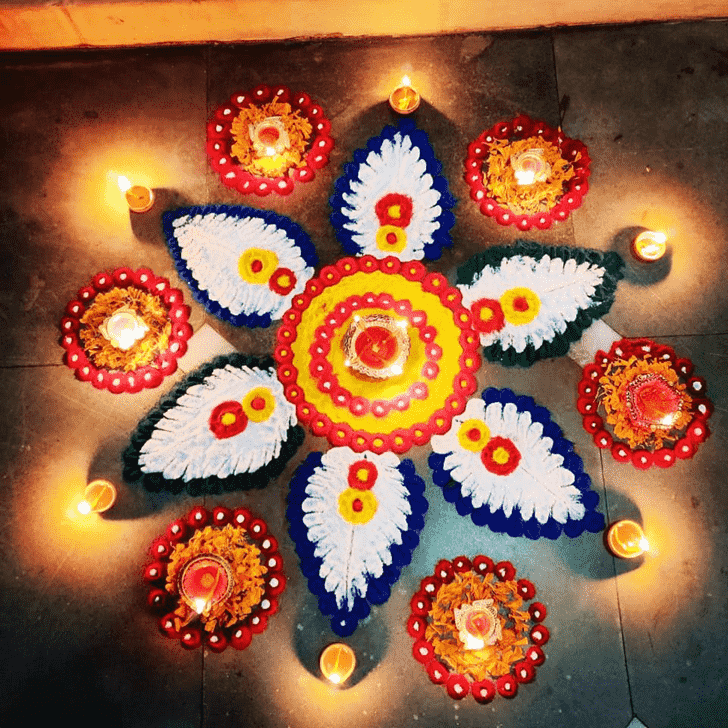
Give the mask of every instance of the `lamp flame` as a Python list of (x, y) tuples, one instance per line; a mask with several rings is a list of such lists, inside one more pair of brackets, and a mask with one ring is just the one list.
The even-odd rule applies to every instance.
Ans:
[(206, 600), (202, 598), (194, 598), (194, 609), (198, 614), (202, 614), (207, 604)]
[(122, 193), (126, 193), (132, 186), (131, 182), (130, 182), (126, 176), (120, 175), (117, 179), (118, 186)]
[(402, 85), (405, 86), (411, 86), (411, 81), (408, 75), (404, 75), (402, 79)]
[(91, 506), (86, 500), (82, 500), (82, 501), (78, 503), (77, 508), (78, 512), (83, 515), (88, 515), (91, 511)]

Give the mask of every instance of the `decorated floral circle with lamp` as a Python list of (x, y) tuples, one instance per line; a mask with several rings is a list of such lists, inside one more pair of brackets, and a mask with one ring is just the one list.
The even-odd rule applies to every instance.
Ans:
[(501, 225), (514, 225), (522, 231), (533, 228), (548, 229), (553, 223), (565, 220), (573, 210), (579, 207), (588, 189), (590, 159), (585, 146), (582, 142), (568, 138), (560, 128), (554, 129), (544, 122), (521, 115), (510, 121), (502, 121), (483, 132), (469, 145), (465, 165), (465, 179), (470, 188), (470, 195), (485, 216), (494, 218)]
[(402, 262), (392, 256), (381, 260), (365, 255), (360, 258), (346, 258), (323, 268), (319, 276), (309, 281), (304, 293), (294, 297), (291, 309), (284, 314), (275, 353), (280, 381), (284, 384), (286, 397), (296, 406), (298, 418), (312, 429), (314, 434), (327, 437), (332, 446), (346, 445), (358, 452), (405, 452), (414, 444), (425, 444), (433, 434), (447, 432), (453, 416), (463, 411), (467, 399), (476, 389), (475, 373), (480, 365), (476, 333), (471, 327), (471, 316), (461, 305), (461, 296), (441, 274), (430, 273), (417, 261)]
[(90, 381), (97, 389), (107, 389), (114, 393), (133, 392), (158, 386), (164, 377), (176, 371), (178, 358), (185, 354), (192, 329), (188, 322), (190, 307), (185, 305), (182, 292), (172, 287), (167, 279), (157, 276), (148, 269), (119, 268), (111, 273), (102, 272), (78, 292), (77, 297), (66, 306), (66, 315), (61, 322), (62, 337), (61, 344), (66, 350), (64, 360), (80, 381)]
[(289, 195), (297, 182), (310, 182), (315, 176), (315, 171), (328, 165), (328, 156), (335, 143), (330, 135), (331, 125), (322, 108), (304, 92), (293, 92), (286, 86), (261, 85), (251, 90), (233, 94), (227, 102), (218, 107), (207, 127), (207, 152), (211, 165), (219, 174), (223, 184), (242, 193), (263, 196), (273, 193)]
[(150, 548), (152, 560), (144, 569), (144, 581), (151, 586), (147, 601), (150, 607), (160, 615), (159, 628), (166, 637), (179, 640), (186, 649), (195, 649), (203, 644), (214, 652), (221, 652), (228, 646), (244, 650), (250, 643), (253, 635), (265, 631), (269, 617), (278, 612), (278, 598), (285, 588), (286, 582), (277, 540), (269, 534), (266, 523), (245, 508), (216, 507), (210, 511), (198, 505), (185, 516), (170, 523), (164, 535), (154, 540)]
[(545, 657), (542, 647), (550, 638), (549, 630), (542, 623), (547, 615), (546, 607), (540, 602), (525, 603), (534, 599), (536, 592), (534, 585), (528, 579), (516, 579), (516, 570), (508, 560), (496, 563), (486, 556), (480, 555), (471, 560), (465, 556), (438, 561), (433, 575), (425, 578), (411, 600), (411, 614), (407, 623), (407, 632), (415, 640), (412, 650), (414, 658), (424, 666), (431, 681), (444, 686), (451, 699), (460, 700), (471, 694), (478, 703), (489, 703), (498, 695), (508, 698), (514, 697), (522, 684), (532, 682)]
[(706, 381), (694, 373), (694, 365), (690, 360), (678, 357), (672, 348), (647, 339), (623, 339), (613, 343), (609, 353), (598, 351), (594, 363), (585, 367), (578, 389), (577, 408), (582, 415), (584, 428), (592, 435), (596, 446), (611, 451), (613, 457), (620, 462), (630, 462), (640, 470), (653, 466), (670, 467), (679, 459), (693, 458), (698, 447), (710, 434), (707, 422), (714, 408), (706, 395)]

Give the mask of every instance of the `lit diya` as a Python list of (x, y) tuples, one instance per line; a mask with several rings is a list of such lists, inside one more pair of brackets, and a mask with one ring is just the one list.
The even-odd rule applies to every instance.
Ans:
[(520, 685), (534, 681), (537, 668), (546, 660), (542, 647), (550, 638), (549, 629), (542, 624), (547, 615), (547, 608), (540, 602), (525, 603), (535, 598), (536, 588), (528, 579), (516, 579), (516, 570), (508, 560), (496, 563), (486, 556), (478, 555), (472, 561), (466, 556), (438, 562), (432, 575), (425, 578), (411, 600), (411, 614), (407, 623), (407, 631), (414, 640), (412, 652), (414, 658), (423, 665), (431, 681), (444, 687), (451, 698), (459, 700), (471, 694), (478, 703), (488, 703), (498, 695), (512, 699), (517, 693)]
[(343, 345), (346, 356), (345, 364), (363, 375), (377, 379), (384, 379), (401, 374), (410, 351), (410, 343), (407, 331), (408, 322), (403, 319), (397, 320), (390, 316), (379, 314), (374, 314), (363, 317), (355, 316), (344, 338)]
[(293, 92), (285, 86), (260, 85), (251, 90), (233, 94), (228, 101), (217, 108), (207, 127), (207, 152), (211, 165), (219, 173), (222, 184), (243, 193), (263, 196), (273, 193), (289, 195), (297, 182), (310, 182), (315, 176), (315, 171), (328, 165), (328, 155), (335, 143), (330, 135), (331, 125), (322, 108), (304, 92)]
[(124, 350), (131, 348), (136, 342), (144, 338), (149, 329), (142, 318), (129, 307), (124, 306), (118, 309), (112, 315), (105, 319), (99, 327), (99, 331), (114, 347)]
[(509, 159), (518, 185), (528, 185), (540, 182), (545, 182), (551, 173), (551, 165), (544, 158), (544, 150), (541, 148), (531, 148), (519, 154), (514, 155)]
[(549, 228), (553, 223), (565, 220), (573, 210), (579, 207), (588, 189), (590, 159), (585, 145), (580, 141), (568, 138), (560, 128), (554, 128), (542, 121), (521, 115), (511, 120), (499, 122), (483, 132), (469, 145), (465, 165), (465, 179), (470, 188), (470, 196), (485, 216), (493, 217), (500, 225), (514, 225), (521, 230)]
[(213, 652), (221, 652), (229, 645), (236, 649), (245, 649), (250, 643), (253, 635), (266, 630), (268, 618), (278, 612), (278, 598), (285, 588), (286, 582), (277, 540), (268, 533), (266, 523), (245, 508), (231, 509), (220, 506), (210, 511), (197, 505), (187, 515), (172, 522), (164, 534), (153, 541), (150, 548), (151, 562), (144, 568), (144, 579), (151, 587), (146, 602), (161, 616), (158, 625), (163, 635), (179, 641), (185, 649), (195, 649), (203, 644)]
[(598, 447), (611, 450), (613, 456), (620, 462), (630, 462), (641, 470), (652, 466), (669, 467), (678, 459), (691, 458), (710, 433), (706, 423), (712, 412), (712, 405), (705, 395), (705, 380), (693, 374), (693, 364), (687, 359), (679, 358), (671, 347), (658, 344), (648, 339), (623, 339), (613, 343), (609, 353), (598, 352), (594, 363), (585, 367), (579, 389), (577, 408), (582, 415), (584, 428), (591, 433)]
[(640, 525), (632, 520), (622, 520), (613, 524), (609, 529), (607, 533), (607, 544), (611, 552), (620, 558), (629, 559), (637, 558), (649, 550), (649, 544)]
[(454, 609), (455, 624), (459, 631), (458, 636), (466, 650), (481, 650), (487, 645), (492, 645), (502, 638), (502, 631), (501, 624), (498, 618), (498, 611), (492, 599), (485, 599), (466, 604)]
[(474, 373), (480, 365), (477, 334), (471, 327), (471, 314), (461, 305), (462, 297), (440, 273), (429, 273), (419, 261), (402, 262), (393, 256), (379, 259), (367, 255), (357, 258), (344, 258), (334, 266), (325, 266), (318, 277), (309, 280), (304, 293), (293, 297), (292, 308), (284, 314), (275, 355), (278, 365), (277, 373), (289, 401), (296, 405), (298, 420), (308, 424), (316, 435), (327, 437), (333, 446), (348, 446), (357, 452), (404, 452), (414, 445), (426, 444), (433, 434), (442, 434), (450, 428), (452, 418), (464, 410), (466, 401), (476, 388)]
[(674, 386), (663, 376), (659, 374), (643, 374), (638, 376), (628, 385), (625, 393), (628, 415), (633, 425), (652, 430), (661, 429), (669, 431), (674, 425), (684, 407), (689, 404), (690, 398), (680, 389)]
[(90, 382), (97, 389), (107, 389), (114, 393), (133, 392), (158, 386), (164, 377), (176, 371), (178, 358), (185, 354), (192, 329), (188, 322), (190, 308), (185, 305), (182, 292), (170, 286), (169, 281), (145, 268), (134, 270), (124, 267), (109, 273), (99, 272), (89, 284), (79, 290), (75, 299), (66, 305), (66, 315), (61, 322), (62, 337), (61, 344), (66, 350), (65, 363), (74, 370), (77, 379)]
[(222, 558), (213, 554), (198, 556), (190, 560), (185, 566), (181, 572), (178, 586), (181, 598), (196, 612), (201, 614), (208, 610), (215, 604), (228, 598), (232, 591), (234, 576), (229, 563)]

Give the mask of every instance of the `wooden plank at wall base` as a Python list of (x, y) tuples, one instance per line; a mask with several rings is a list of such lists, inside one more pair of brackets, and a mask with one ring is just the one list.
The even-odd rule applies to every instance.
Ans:
[(82, 41), (66, 12), (61, 6), (4, 6), (0, 5), (0, 50), (23, 50), (78, 47)]
[(292, 38), (343, 36), (401, 36), (461, 32), (472, 32), (563, 25), (578, 25), (727, 17), (726, 0), (695, 0), (688, 5), (681, 0), (619, 0), (606, 4), (599, 0), (527, 0), (516, 5), (510, 0), (424, 0), (399, 0), (395, 5), (388, 0), (351, 0), (345, 4), (337, 0), (207, 0), (203, 3), (193, 0), (170, 0), (153, 2), (86, 2), (55, 4), (0, 5), (0, 50), (25, 50), (87, 46), (107, 47), (186, 43), (282, 40)]

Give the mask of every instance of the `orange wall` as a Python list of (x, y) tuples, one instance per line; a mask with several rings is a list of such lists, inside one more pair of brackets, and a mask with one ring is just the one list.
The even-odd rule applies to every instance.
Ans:
[(425, 35), (429, 34), (601, 23), (624, 23), (648, 20), (690, 19), (728, 16), (727, 0), (694, 0), (690, 5), (681, 0), (524, 0), (396, 0), (253, 0), (132, 0), (128, 2), (33, 2), (4, 4), (0, 1), (0, 50), (148, 45), (171, 43), (225, 42), (335, 36)]

